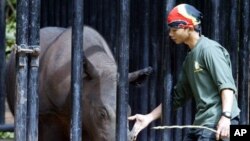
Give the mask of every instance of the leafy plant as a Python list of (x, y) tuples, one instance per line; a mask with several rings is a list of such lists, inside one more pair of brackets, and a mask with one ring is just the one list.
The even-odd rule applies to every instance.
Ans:
[(16, 36), (15, 38), (16, 30), (16, 0), (6, 0), (6, 52), (8, 52), (12, 49), (10, 48), (15, 44)]
[[(5, 14), (6, 20), (6, 34), (5, 32), (6, 38), (6, 52), (8, 52), (12, 49), (11, 48), (15, 43), (16, 24), (16, 0), (6, 0)], [(0, 139), (13, 139), (14, 137), (14, 133), (12, 132), (0, 132)]]
[(12, 132), (0, 132), (0, 139), (13, 139), (14, 137), (14, 133)]

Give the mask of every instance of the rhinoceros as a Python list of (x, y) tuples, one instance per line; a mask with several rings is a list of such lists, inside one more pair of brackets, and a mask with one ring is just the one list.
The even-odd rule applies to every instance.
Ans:
[[(39, 73), (39, 86), (38, 90), (39, 96), (39, 141), (70, 141), (70, 115), (71, 111), (70, 107), (71, 99), (70, 83), (71, 79), (71, 28), (46, 27), (40, 30), (40, 45), (41, 47)], [(82, 99), (83, 107), (82, 117), (83, 123), (82, 128), (83, 139), (89, 141), (115, 141), (116, 108), (117, 78), (118, 75), (116, 62), (107, 44), (102, 36), (97, 31), (90, 27), (86, 26), (84, 28), (84, 45), (85, 61), (84, 65), (85, 71), (83, 75), (84, 90), (83, 101)], [(9, 63), (7, 63), (6, 72), (6, 90), (8, 102), (11, 110), (14, 114), (15, 94), (16, 94), (15, 83), (15, 53), (12, 52)], [(136, 82), (137, 79), (142, 80), (153, 71), (153, 70), (149, 67), (129, 74), (129, 80)]]

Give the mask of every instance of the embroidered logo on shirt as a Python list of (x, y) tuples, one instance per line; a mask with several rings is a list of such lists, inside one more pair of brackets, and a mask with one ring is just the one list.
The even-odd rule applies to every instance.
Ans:
[(194, 63), (194, 72), (198, 72), (203, 70), (200, 65), (196, 60)]

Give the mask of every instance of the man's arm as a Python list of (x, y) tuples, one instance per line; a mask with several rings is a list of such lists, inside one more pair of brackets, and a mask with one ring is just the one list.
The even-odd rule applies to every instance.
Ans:
[[(217, 131), (216, 138), (217, 140), (225, 138), (229, 138), (230, 132), (229, 128), (230, 130), (231, 118), (229, 117), (224, 116), (226, 115), (222, 115), (217, 125)], [(233, 103), (234, 91), (230, 89), (224, 89), (221, 91), (222, 107), (222, 112), (227, 112), (231, 113)]]
[(141, 130), (142, 130), (148, 126), (148, 124), (149, 124), (153, 121), (161, 117), (162, 109), (162, 104), (161, 104), (153, 110), (148, 114), (144, 115), (140, 114), (137, 114), (133, 116), (128, 117), (129, 120), (136, 120), (136, 121), (131, 132), (131, 140), (136, 140), (137, 136)]
[(222, 112), (231, 112), (233, 103), (234, 94), (233, 90), (229, 89), (223, 89), (221, 92), (222, 106)]
[(161, 117), (162, 111), (162, 104), (160, 104), (160, 105), (156, 107), (153, 111), (148, 114), (148, 115), (151, 119), (151, 122)]

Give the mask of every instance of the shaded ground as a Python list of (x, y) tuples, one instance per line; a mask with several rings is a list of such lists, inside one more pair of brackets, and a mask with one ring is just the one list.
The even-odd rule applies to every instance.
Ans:
[[(5, 113), (5, 124), (14, 124), (14, 119), (12, 113), (11, 113), (8, 105), (6, 101), (5, 104), (5, 108), (6, 106)], [(15, 139), (0, 139), (0, 141), (12, 141)]]
[[(5, 114), (5, 123), (8, 124), (14, 124), (14, 119), (12, 114), (9, 109), (9, 107), (6, 101), (5, 106), (6, 107)], [(1, 141), (1, 140), (0, 139), (0, 141)]]

